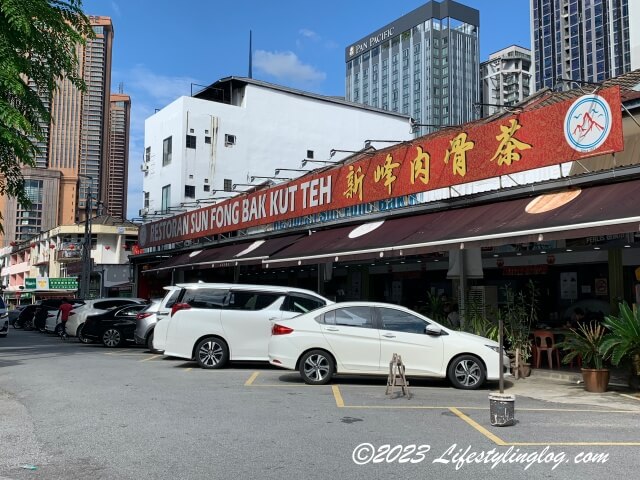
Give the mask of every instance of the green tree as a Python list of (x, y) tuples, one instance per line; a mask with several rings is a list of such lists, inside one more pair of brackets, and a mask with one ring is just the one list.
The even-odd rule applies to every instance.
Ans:
[(0, 0), (0, 195), (15, 197), (21, 205), (29, 206), (30, 202), (24, 190), (24, 181), (20, 166), (35, 166), (35, 155), (40, 152), (35, 142), (44, 140), (43, 125), (50, 124), (50, 114), (44, 101), (56, 90), (58, 79), (67, 78), (78, 88), (84, 89), (84, 83), (78, 68), (77, 48), (93, 33), (89, 20), (82, 11), (82, 0)]

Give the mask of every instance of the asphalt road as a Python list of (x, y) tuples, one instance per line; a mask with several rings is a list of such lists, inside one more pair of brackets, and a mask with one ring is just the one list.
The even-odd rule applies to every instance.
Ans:
[[(97, 345), (84, 345), (37, 333), (11, 330), (7, 339), (0, 339), (0, 478), (25, 479), (294, 479), (474, 478), (509, 479), (520, 478), (547, 479), (636, 477), (640, 464), (639, 413), (596, 407), (573, 407), (520, 397), (516, 401), (516, 426), (499, 428), (489, 426), (488, 389), (470, 392), (454, 390), (444, 381), (411, 381), (412, 399), (385, 397), (385, 378), (338, 378), (333, 386), (309, 387), (302, 384), (297, 373), (272, 369), (265, 365), (237, 365), (222, 371), (199, 370), (195, 363), (153, 355), (141, 348), (106, 349)], [(35, 465), (36, 470), (23, 469), (22, 465)]]

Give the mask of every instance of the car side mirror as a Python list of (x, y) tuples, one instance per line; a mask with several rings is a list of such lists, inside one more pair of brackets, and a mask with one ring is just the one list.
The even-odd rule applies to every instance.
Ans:
[(434, 325), (430, 324), (425, 327), (425, 334), (433, 336), (439, 336), (442, 334), (442, 330), (438, 327)]

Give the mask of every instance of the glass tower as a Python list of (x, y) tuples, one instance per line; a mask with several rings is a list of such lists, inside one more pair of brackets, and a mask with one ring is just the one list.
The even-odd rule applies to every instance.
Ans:
[[(478, 118), (479, 112), (475, 105), (479, 100), (480, 77), (479, 72), (479, 11), (450, 0), (446, 0), (440, 3), (432, 1), (374, 32), (346, 48), (346, 99), (353, 102), (410, 115), (417, 124), (442, 125), (458, 125)], [(433, 131), (435, 127), (422, 126), (416, 129), (416, 134), (421, 135)]]
[[(629, 4), (638, 0), (531, 0), (532, 22), (532, 43), (534, 55), (536, 90), (546, 87), (554, 88), (562, 78), (593, 82), (600, 82), (632, 70)], [(572, 88), (576, 86), (565, 83), (563, 88)]]

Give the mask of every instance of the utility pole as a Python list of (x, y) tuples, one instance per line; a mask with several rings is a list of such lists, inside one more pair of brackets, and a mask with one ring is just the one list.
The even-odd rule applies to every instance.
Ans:
[(91, 268), (91, 207), (92, 198), (91, 191), (92, 177), (84, 175), (81, 176), (88, 178), (90, 182), (86, 190), (85, 223), (85, 227), (83, 243), (82, 260), (82, 270), (80, 288), (80, 298), (87, 299), (89, 295)]

